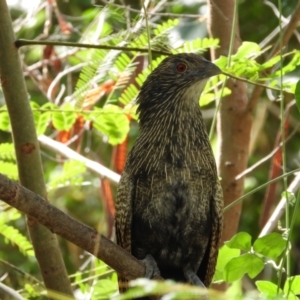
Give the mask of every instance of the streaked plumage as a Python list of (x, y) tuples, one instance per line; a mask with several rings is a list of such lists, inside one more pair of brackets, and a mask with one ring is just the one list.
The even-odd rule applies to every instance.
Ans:
[[(222, 227), (222, 214), (223, 202), (221, 186), (218, 180), (215, 161), (206, 131), (199, 105), (199, 97), (209, 77), (216, 75), (221, 72), (215, 65), (195, 54), (177, 54), (166, 58), (149, 76), (143, 85), (137, 99), (140, 124), (140, 133), (128, 157), (118, 188), (116, 204), (116, 235), (118, 244), (139, 259), (144, 259), (147, 254), (151, 254), (155, 260), (161, 273), (162, 277), (183, 281), (187, 280), (185, 274), (196, 273), (206, 287), (210, 285), (215, 268)], [(125, 278), (119, 277), (120, 285), (126, 282)]]

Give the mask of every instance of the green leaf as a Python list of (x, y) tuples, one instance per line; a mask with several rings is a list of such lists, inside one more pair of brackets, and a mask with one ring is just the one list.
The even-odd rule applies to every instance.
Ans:
[(286, 246), (287, 241), (278, 233), (274, 232), (275, 233), (272, 233), (257, 239), (254, 243), (253, 248), (256, 252), (266, 257), (268, 257), (272, 259), (276, 259), (281, 255), (284, 250)]
[(280, 56), (277, 56), (273, 57), (269, 60), (263, 64), (262, 64), (260, 68), (261, 70), (269, 68), (273, 66), (279, 62), (280, 60)]
[(11, 128), (10, 121), (6, 105), (2, 107), (0, 111), (0, 130), (5, 131), (11, 131)]
[(93, 119), (93, 127), (108, 137), (108, 142), (113, 145), (121, 143), (124, 141), (129, 131), (129, 121), (128, 117), (124, 114), (123, 109), (115, 105), (106, 105), (103, 109), (99, 110), (99, 115)]
[(242, 278), (245, 273), (249, 274), (250, 278), (254, 278), (256, 276), (262, 271), (264, 267), (264, 263), (263, 260), (254, 254), (250, 253), (247, 253), (235, 258), (232, 258), (226, 265), (224, 270), (225, 274), (225, 280), (228, 282), (232, 282)]
[(235, 59), (239, 59), (241, 58), (243, 59), (248, 57), (251, 56), (255, 55), (259, 53), (261, 49), (259, 45), (253, 42), (243, 42), (241, 46), (239, 48), (237, 52), (234, 56)]
[(125, 90), (120, 97), (119, 100), (122, 104), (126, 105), (134, 100), (138, 94), (139, 91), (138, 90), (134, 84), (130, 84), (128, 88), (125, 89)]
[(16, 161), (15, 151), (14, 146), (12, 143), (1, 143), (0, 146), (0, 159), (3, 160)]
[(214, 61), (214, 65), (215, 64), (221, 69), (225, 69), (226, 65), (227, 67), (228, 61), (228, 57), (224, 56), (221, 55), (218, 59)]
[(53, 126), (58, 130), (69, 130), (73, 125), (75, 123), (77, 114), (73, 111), (75, 109), (74, 108), (71, 103), (67, 103), (60, 107), (60, 111), (53, 112), (52, 114), (52, 118)]
[(41, 113), (36, 123), (36, 128), (37, 134), (38, 136), (44, 134), (51, 120), (52, 116), (52, 112), (43, 112), (45, 113)]
[(218, 258), (217, 261), (216, 270), (214, 276), (213, 281), (217, 281), (224, 280), (224, 270), (225, 266), (232, 258), (237, 257), (240, 255), (240, 250), (238, 249), (232, 249), (224, 245), (219, 250)]
[[(282, 75), (280, 74), (285, 75), (287, 73), (292, 71), (295, 70), (296, 67), (299, 66), (300, 62), (300, 52), (298, 51), (297, 50), (294, 54), (294, 55), (291, 60), (280, 69), (272, 74), (275, 77), (279, 77)], [(271, 75), (270, 77), (272, 77)]]
[(18, 172), (17, 165), (14, 163), (10, 162), (0, 161), (0, 167), (1, 173), (5, 174), (8, 177), (13, 180), (17, 180), (18, 178)]
[(295, 91), (295, 95), (296, 103), (299, 111), (300, 113), (300, 80), (299, 80), (296, 85)]
[(246, 232), (240, 232), (233, 236), (231, 240), (224, 243), (230, 248), (239, 249), (246, 251), (250, 251), (251, 249), (251, 243), (252, 237)]
[(4, 224), (0, 224), (0, 234), (4, 236), (6, 244), (9, 241), (13, 244), (17, 246), (22, 253), (27, 256), (34, 256), (34, 254), (31, 243), (28, 240), (28, 239), (15, 228), (11, 226)]
[(21, 218), (21, 213), (16, 209), (11, 207), (7, 209), (2, 211), (0, 215), (0, 224), (2, 224), (19, 219)]
[(180, 53), (191, 52), (202, 53), (206, 51), (207, 49), (212, 48), (216, 48), (219, 44), (219, 39), (209, 38), (205, 38), (201, 39), (199, 38), (197, 39), (185, 42), (181, 48), (173, 50), (172, 53)]
[(295, 295), (299, 295), (300, 293), (300, 275), (296, 275), (298, 276), (294, 276), (287, 279), (284, 286), (284, 292), (285, 294), (289, 294), (291, 292), (295, 294)]
[[(104, 80), (103, 76), (111, 67), (113, 60), (105, 59), (108, 51), (98, 49), (94, 49), (87, 52), (89, 56), (83, 60), (89, 62), (86, 66), (82, 68), (79, 78), (76, 84), (75, 91), (74, 95), (73, 95), (76, 100), (75, 107), (80, 109), (83, 107), (83, 103), (86, 95), (91, 86), (94, 79), (97, 73), (97, 70), (101, 70), (102, 75), (99, 79), (99, 83)], [(116, 56), (118, 52), (115, 52)]]
[(37, 114), (34, 112), (36, 131), (37, 131), (37, 135), (41, 135), (44, 134), (47, 128), (51, 121), (53, 113), (53, 111), (59, 113), (60, 108), (56, 105), (52, 103), (48, 102), (38, 109), (40, 110), (38, 114)]
[(200, 106), (202, 107), (209, 104), (210, 103), (215, 99), (215, 94), (213, 93), (206, 93), (202, 95), (201, 94), (200, 102)]
[(167, 21), (162, 23), (163, 24), (158, 24), (156, 28), (155, 28), (153, 32), (154, 32), (155, 36), (162, 35), (160, 34), (165, 34), (167, 32), (172, 29), (179, 24), (179, 19), (168, 19)]
[(294, 206), (296, 202), (296, 197), (294, 193), (289, 191), (284, 191), (281, 193), (281, 197), (285, 199), (288, 204), (289, 202), (289, 205)]
[(100, 299), (100, 297), (104, 297), (108, 300), (110, 295), (118, 290), (118, 284), (115, 282), (113, 282), (109, 279), (102, 279), (98, 281), (97, 282), (94, 286), (94, 290), (92, 299)]
[(48, 184), (48, 189), (52, 189), (59, 188), (67, 186), (77, 186), (82, 184), (83, 178), (82, 174), (86, 171), (86, 167), (84, 163), (79, 161), (73, 160), (69, 160), (64, 163), (62, 170), (59, 171), (61, 172), (55, 172), (52, 174), (50, 182)]
[(283, 293), (282, 289), (278, 288), (275, 284), (269, 281), (256, 281), (256, 283), (255, 283), (258, 289), (262, 294), (265, 297), (275, 298), (277, 296), (277, 292), (281, 294), (283, 294)]

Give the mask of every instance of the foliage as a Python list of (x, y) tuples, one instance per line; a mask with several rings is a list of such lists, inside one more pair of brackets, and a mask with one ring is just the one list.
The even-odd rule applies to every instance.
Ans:
[(9, 242), (18, 247), (20, 252), (24, 255), (27, 256), (32, 256), (34, 255), (31, 243), (28, 240), (19, 230), (8, 224), (9, 222), (17, 220), (21, 218), (21, 215), (16, 209), (12, 208), (7, 208), (1, 213), (0, 218), (0, 233), (4, 238), (5, 243), (9, 243)]
[[(154, 53), (149, 58), (144, 52), (101, 49), (81, 49), (71, 52), (63, 47), (57, 47), (49, 57), (38, 46), (22, 50), (25, 65), (34, 66), (25, 73), (37, 134), (50, 136), (80, 153), (111, 168), (115, 168), (115, 152), (123, 145), (130, 147), (137, 133), (135, 106), (134, 102), (140, 88), (150, 73), (167, 55)], [(262, 208), (261, 203), (264, 196), (261, 192), (251, 196), (244, 202), (245, 208), (239, 232), (221, 248), (214, 278), (214, 282), (241, 283), (244, 277), (256, 285), (255, 299), (295, 299), (300, 293), (300, 272), (295, 263), (294, 271), (283, 278), (285, 257), (293, 252), (300, 253), (297, 247), (300, 219), (295, 217), (294, 228), (285, 228), (283, 234), (274, 232), (253, 240), (252, 236), (259, 236), (258, 217)], [(75, 30), (68, 34), (59, 21), (51, 34), (59, 33), (61, 39), (98, 42), (104, 46), (135, 47), (145, 49), (150, 45), (152, 50), (175, 53), (196, 52), (207, 57), (209, 48), (219, 47), (218, 39), (205, 37), (199, 38), (198, 32), (202, 30), (201, 23), (197, 21), (197, 37), (187, 40), (181, 39), (180, 33), (185, 30), (182, 26), (182, 18), (152, 16), (149, 29), (144, 26), (142, 15), (131, 13), (110, 4), (100, 8), (86, 7), (79, 1), (65, 9), (64, 14), (81, 15), (81, 20), (73, 23), (80, 31), (80, 37)], [(199, 101), (201, 106), (209, 109), (214, 108), (215, 102), (232, 92), (227, 88), (215, 90), (223, 85), (228, 74), (248, 82), (249, 90), (256, 84), (269, 88), (262, 101), (275, 112), (281, 89), (285, 94), (289, 106), (294, 96), (298, 110), (290, 112), (291, 124), (299, 124), (300, 98), (300, 82), (296, 73), (300, 65), (300, 53), (294, 41), (282, 58), (281, 54), (270, 55), (272, 48), (256, 39), (244, 27), (245, 41), (232, 57), (222, 56), (214, 62), (226, 73), (210, 80)], [(94, 176), (84, 164), (74, 160), (65, 160), (42, 148), (43, 161), (50, 200), (81, 220), (105, 232), (107, 226), (105, 204), (106, 195), (99, 193), (100, 180)], [(144, 279), (132, 282), (132, 288), (122, 296), (117, 296), (117, 278), (115, 273), (101, 261), (94, 260), (68, 243), (61, 241), (61, 247), (74, 288), (79, 298), (89, 295), (93, 299), (106, 299), (113, 295), (117, 299), (127, 299), (148, 294), (167, 294), (166, 299), (200, 298), (204, 290), (184, 285), (177, 285), (172, 281), (156, 282)], [(23, 297), (39, 298), (45, 289), (40, 283), (36, 263), (32, 260), (33, 250), (24, 229), (24, 220), (16, 210), (1, 206), (0, 227), (0, 258), (9, 278), (5, 283), (18, 288)], [(18, 177), (13, 144), (9, 136), (11, 125), (5, 104), (0, 106), (0, 171), (16, 181)], [(253, 141), (253, 152), (249, 164), (254, 164), (270, 152), (276, 136), (279, 119), (270, 108), (266, 119), (255, 120), (258, 127), (257, 142)], [(34, 38), (42, 32), (46, 17), (44, 11), (40, 10), (32, 16), (34, 23), (19, 25), (17, 16), (13, 14), (18, 38)], [(269, 166), (261, 166), (246, 177), (245, 190), (254, 189), (268, 181)], [(299, 139), (291, 137), (289, 147), (285, 150), (289, 156), (288, 166), (292, 171), (299, 167)], [(169, 13), (190, 13), (191, 7), (180, 0), (178, 4), (164, 9)], [(262, 11), (243, 19), (243, 25), (251, 27)], [(19, 278), (11, 265), (19, 267), (24, 273), (31, 275), (36, 280)], [(257, 35), (272, 30), (266, 23)], [(211, 299), (222, 298), (224, 294), (212, 293)], [(175, 44), (171, 37), (174, 32), (179, 36)], [(41, 61), (52, 60), (51, 64), (37, 65)], [(296, 204), (290, 203), (290, 208), (295, 214)], [(141, 66), (148, 58), (148, 66)], [(297, 125), (291, 125), (296, 133)], [(189, 23), (188, 32), (193, 30)], [(279, 191), (275, 198), (280, 197)], [(252, 6), (263, 5), (257, 3)], [(37, 77), (32, 70), (38, 73)]]

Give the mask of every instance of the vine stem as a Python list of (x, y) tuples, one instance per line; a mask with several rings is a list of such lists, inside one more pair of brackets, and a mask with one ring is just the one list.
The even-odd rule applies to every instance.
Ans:
[[(231, 58), (233, 50), (235, 35), (236, 24), (237, 14), (238, 4), (236, 0), (235, 2), (233, 16), (231, 32), (229, 48), (228, 52), (228, 56), (227, 67), (230, 67), (231, 62)], [(227, 78), (229, 77), (226, 77), (222, 85), (221, 90), (220, 97), (217, 101), (216, 111), (213, 118), (212, 123), (209, 134), (209, 139), (211, 142), (214, 133), (215, 125), (216, 127), (217, 114), (220, 109), (221, 102), (221, 98), (225, 87), (227, 82)], [(222, 73), (228, 76), (229, 74)]]
[[(286, 157), (285, 136), (285, 127), (284, 129), (285, 124), (284, 119), (285, 119), (284, 108), (283, 82), (283, 37), (282, 20), (281, 22), (282, 16), (282, 4), (281, 0), (278, 0), (279, 20), (279, 27), (280, 31), (279, 36), (280, 66), (280, 112), (281, 120), (280, 124), (282, 144), (282, 149), (283, 175), (287, 174), (286, 173)], [(284, 190), (283, 194), (286, 201), (285, 206), (286, 204), (285, 215), (285, 223), (286, 231), (289, 233), (290, 225), (289, 204), (289, 199), (287, 189), (287, 178), (283, 176), (283, 184)], [(281, 266), (278, 277), (277, 292), (279, 294), (279, 288), (281, 283), (283, 270), (284, 266), (284, 261), (285, 259), (286, 273), (288, 279), (290, 276), (290, 253), (288, 249), (286, 252), (286, 256), (283, 260)], [(288, 237), (287, 243), (289, 243), (290, 233)]]

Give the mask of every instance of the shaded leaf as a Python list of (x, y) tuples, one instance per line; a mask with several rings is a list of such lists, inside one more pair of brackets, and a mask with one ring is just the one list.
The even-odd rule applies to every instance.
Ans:
[(259, 274), (263, 269), (264, 267), (264, 263), (262, 259), (251, 253), (247, 253), (236, 258), (232, 258), (226, 265), (224, 270), (225, 274), (225, 280), (228, 282), (232, 282), (241, 278), (242, 278), (245, 273), (248, 273), (251, 278), (253, 278)]

